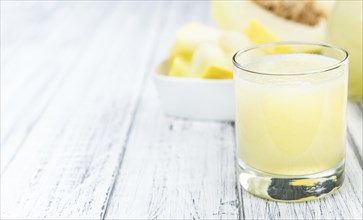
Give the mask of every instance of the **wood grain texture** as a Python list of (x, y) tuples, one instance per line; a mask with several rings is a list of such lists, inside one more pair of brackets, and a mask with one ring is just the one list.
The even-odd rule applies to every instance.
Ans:
[(349, 102), (347, 108), (347, 118), (348, 136), (347, 138), (353, 150), (356, 155), (362, 169), (363, 169), (363, 140), (362, 136), (363, 132), (363, 109), (362, 107), (363, 101), (361, 102)]
[[(194, 121), (164, 117), (157, 99), (157, 95), (151, 79), (147, 81), (129, 138), (127, 148), (107, 212), (106, 218), (137, 219), (235, 219), (239, 218), (239, 204), (234, 162), (234, 127), (229, 123)], [(165, 56), (165, 52), (173, 41), (176, 28), (187, 21), (200, 20), (204, 18), (209, 18), (208, 11), (201, 12), (197, 4), (192, 7), (189, 3), (175, 2), (169, 4), (167, 16), (163, 30), (160, 34), (156, 58), (150, 67), (150, 76), (154, 68)], [(201, 2), (202, 6), (206, 7), (205, 3)]]
[(347, 138), (346, 173), (347, 177), (343, 186), (337, 193), (320, 200), (292, 204), (270, 202), (252, 196), (239, 188), (235, 166), (235, 156), (234, 127), (232, 123), (187, 120), (170, 117), (163, 114), (151, 77), (154, 67), (167, 56), (169, 46), (173, 43), (175, 31), (184, 23), (191, 21), (211, 23), (209, 3), (205, 1), (180, 1), (176, 2), (78, 1), (15, 2), (1, 1), (1, 213), (1, 219), (360, 219), (363, 214), (362, 139), (362, 104), (349, 102), (347, 115), (348, 133)]
[[(45, 52), (38, 58), (43, 60), (40, 70), (32, 66), (5, 66), (3, 84), (9, 87), (2, 94), (2, 113), (6, 119), (3, 123), (6, 136), (2, 136), (2, 171), (1, 216), (6, 219), (43, 218), (78, 218), (88, 219), (103, 218), (104, 211), (108, 203), (109, 191), (112, 187), (127, 136), (134, 114), (146, 67), (153, 52), (153, 43), (157, 35), (159, 21), (161, 17), (160, 4), (148, 3), (137, 3), (130, 5), (125, 2), (72, 2), (62, 3), (58, 2), (54, 10), (61, 10), (51, 14), (47, 21), (51, 23), (43, 27), (35, 25), (40, 36), (34, 44), (26, 37), (16, 53), (22, 54), (28, 44), (34, 46), (28, 50), (35, 52), (44, 39), (49, 41), (49, 45), (44, 48)], [(24, 81), (23, 85), (11, 84), (13, 70), (18, 76), (13, 79), (21, 79), (27, 75), (34, 77), (34, 81)], [(54, 34), (54, 38), (47, 36), (48, 26), (60, 28), (59, 32), (68, 34)], [(29, 10), (47, 3), (36, 2), (29, 5)], [(1, 8), (12, 7), (17, 6), (7, 2)], [(27, 19), (23, 21), (14, 21), (13, 27)], [(142, 35), (124, 34), (128, 33), (143, 33)], [(29, 54), (28, 59), (38, 60)], [(52, 18), (58, 14), (62, 19)], [(145, 27), (142, 23), (150, 24)]]
[(230, 123), (204, 122), (191, 121), (166, 117), (160, 111), (158, 104), (154, 102), (156, 95), (150, 81), (146, 88), (130, 134), (128, 145), (107, 213), (106, 218), (136, 219), (134, 218), (149, 219), (238, 219), (238, 190), (236, 186), (236, 179), (234, 163), (234, 144), (233, 127)]

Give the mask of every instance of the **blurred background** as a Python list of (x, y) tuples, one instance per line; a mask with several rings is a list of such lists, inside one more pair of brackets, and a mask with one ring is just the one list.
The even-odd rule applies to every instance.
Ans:
[[(9, 71), (18, 72), (17, 68), (21, 68), (21, 74), (28, 75), (35, 71), (39, 73), (48, 72), (58, 78), (70, 64), (83, 61), (96, 66), (100, 74), (104, 71), (112, 71), (127, 74), (137, 75), (138, 69), (146, 62), (145, 58), (152, 54), (153, 60), (158, 53), (168, 57), (168, 48), (173, 43), (175, 31), (184, 23), (190, 21), (199, 21), (211, 24), (209, 1), (185, 2), (121, 1), (20, 1), (1, 1), (1, 38), (2, 68), (3, 76), (16, 74), (5, 74)], [(45, 66), (54, 69), (44, 71)], [(88, 68), (81, 71), (89, 72)], [(24, 68), (28, 69), (26, 74)]]

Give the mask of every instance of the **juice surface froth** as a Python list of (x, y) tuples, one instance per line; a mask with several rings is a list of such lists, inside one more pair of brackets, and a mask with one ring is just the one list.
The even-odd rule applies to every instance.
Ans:
[[(236, 130), (239, 160), (251, 167), (269, 173), (283, 175), (304, 175), (318, 173), (334, 167), (344, 159), (345, 123), (345, 111), (347, 92), (347, 76), (345, 67), (330, 68), (340, 61), (316, 54), (286, 54), (282, 55), (268, 55), (244, 66), (245, 69), (266, 74), (259, 74), (240, 71), (235, 78), (236, 100)], [(327, 71), (317, 72), (323, 68)]]

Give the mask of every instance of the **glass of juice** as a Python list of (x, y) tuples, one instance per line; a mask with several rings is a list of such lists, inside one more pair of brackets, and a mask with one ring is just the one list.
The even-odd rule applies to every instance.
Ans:
[(345, 50), (333, 45), (297, 42), (275, 42), (255, 46), (238, 52), (233, 56), (235, 93), (236, 116), (235, 120), (238, 164), (239, 170), (239, 181), (243, 188), (256, 196), (271, 200), (292, 202), (301, 201), (317, 198), (335, 191), (342, 185), (344, 178), (345, 141), (348, 68), (348, 54)]

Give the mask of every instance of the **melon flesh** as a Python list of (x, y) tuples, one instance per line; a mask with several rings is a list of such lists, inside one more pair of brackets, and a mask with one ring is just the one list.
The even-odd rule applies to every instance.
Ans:
[(266, 27), (275, 35), (277, 35), (281, 40), (304, 41), (322, 41), (324, 37), (326, 23), (324, 18), (317, 25), (311, 26), (291, 21), (275, 15), (271, 12), (261, 7), (252, 1), (212, 1), (212, 14), (218, 26), (224, 29), (229, 30), (243, 31), (251, 20), (254, 20)]

